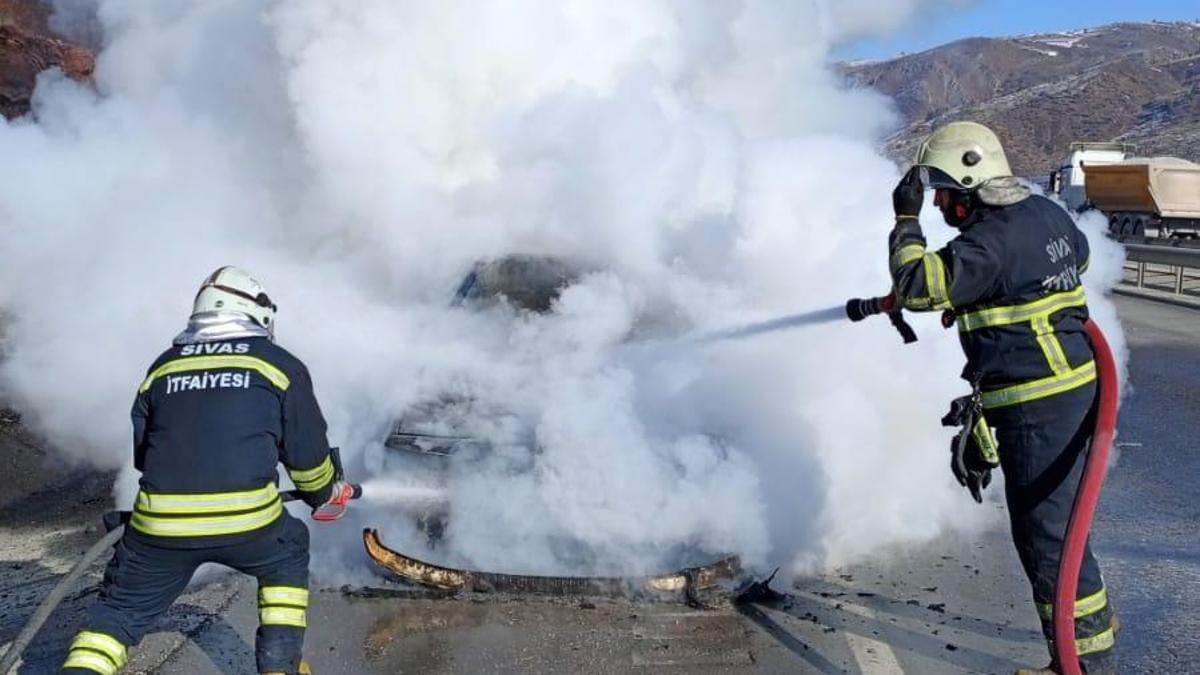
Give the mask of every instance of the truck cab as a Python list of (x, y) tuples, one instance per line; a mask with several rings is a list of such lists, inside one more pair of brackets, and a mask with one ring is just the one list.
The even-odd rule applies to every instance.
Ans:
[(1085, 166), (1109, 165), (1121, 162), (1134, 155), (1136, 150), (1134, 145), (1120, 143), (1077, 142), (1070, 145), (1068, 157), (1062, 166), (1051, 174), (1049, 180), (1049, 192), (1056, 194), (1063, 200), (1069, 210), (1078, 211), (1086, 210), (1090, 206), (1085, 187)]

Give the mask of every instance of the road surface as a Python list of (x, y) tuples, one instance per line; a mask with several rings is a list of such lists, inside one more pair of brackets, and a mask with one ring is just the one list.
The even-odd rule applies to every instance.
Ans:
[[(447, 600), (417, 599), (327, 590), (314, 594), (305, 653), (317, 673), (616, 673), (639, 672), (716, 673), (1001, 673), (1047, 661), (1037, 622), (1015, 555), (1002, 528), (975, 540), (947, 536), (917, 551), (889, 551), (881, 560), (798, 581), (779, 601), (736, 607), (726, 601), (704, 611), (673, 604), (638, 604), (614, 599), (562, 600), (486, 596)], [(1110, 475), (1093, 537), (1122, 624), (1122, 673), (1200, 673), (1200, 536), (1200, 458), (1195, 439), (1200, 438), (1200, 312), (1135, 298), (1116, 298), (1131, 347), (1131, 392), (1121, 412), (1118, 467)], [(0, 644), (11, 639), (39, 596), (98, 532), (80, 524), (104, 508), (104, 480), (67, 474), (49, 490), (3, 507), (0, 517)], [(254, 591), (249, 581), (228, 575), (194, 587), (132, 655), (132, 672), (253, 673)], [(31, 648), (23, 673), (52, 673), (95, 588), (96, 576), (66, 604)]]

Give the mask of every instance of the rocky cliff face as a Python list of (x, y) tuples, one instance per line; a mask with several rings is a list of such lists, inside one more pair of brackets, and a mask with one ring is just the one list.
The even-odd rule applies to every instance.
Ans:
[(30, 112), (30, 101), (38, 73), (51, 68), (60, 68), (71, 77), (82, 80), (89, 79), (95, 67), (95, 55), (90, 49), (67, 41), (54, 34), (49, 25), (49, 9), (37, 0), (0, 0), (0, 114), (10, 119)]
[(887, 151), (901, 161), (910, 161), (918, 143), (935, 126), (958, 119), (976, 120), (994, 127), (1005, 141), (1015, 173), (1039, 177), (1057, 166), (1072, 141), (1123, 141), (1137, 144), (1142, 155), (1168, 154), (1200, 161), (1200, 23), (1140, 23), (1113, 25), (1072, 32), (998, 39), (971, 38), (887, 61), (842, 65), (843, 74), (857, 85), (873, 87), (894, 98), (905, 123), (887, 142)]
[[(894, 98), (904, 123), (886, 142), (886, 151), (901, 162), (910, 160), (918, 143), (933, 127), (957, 119), (972, 119), (990, 125), (1003, 135), (1015, 173), (1038, 177), (1057, 167), (1071, 141), (1122, 141), (1136, 144), (1143, 155), (1174, 155), (1200, 162), (1200, 23), (1141, 23), (1119, 24), (1071, 32), (997, 39), (971, 38), (887, 61), (839, 65), (844, 76), (856, 85), (872, 87)], [(37, 74), (55, 66), (78, 80), (89, 80), (95, 66), (95, 52), (53, 33), (49, 8), (39, 0), (0, 0), (0, 113), (9, 119), (28, 113)]]

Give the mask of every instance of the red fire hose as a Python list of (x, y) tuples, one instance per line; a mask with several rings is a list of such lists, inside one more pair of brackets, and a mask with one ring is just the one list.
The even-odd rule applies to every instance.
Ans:
[[(1069, 520), (1059, 566), (1053, 609), (1053, 642), (1056, 662), (1064, 675), (1082, 675), (1075, 642), (1074, 610), (1082, 558), (1099, 498), (1116, 426), (1118, 397), (1117, 369), (1111, 349), (1100, 328), (1089, 319), (1085, 325), (1093, 347), (1098, 373), (1099, 407), (1089, 451)], [(854, 322), (879, 313), (899, 314), (893, 294), (876, 298), (849, 300), (846, 309), (847, 315)]]
[(1064, 675), (1082, 675), (1076, 650), (1074, 612), (1079, 576), (1084, 550), (1098, 502), (1114, 435), (1117, 417), (1118, 387), (1116, 364), (1111, 349), (1100, 328), (1089, 319), (1085, 325), (1094, 350), (1099, 382), (1099, 407), (1089, 452), (1071, 513), (1059, 565), (1053, 612), (1053, 626), (1055, 659)]

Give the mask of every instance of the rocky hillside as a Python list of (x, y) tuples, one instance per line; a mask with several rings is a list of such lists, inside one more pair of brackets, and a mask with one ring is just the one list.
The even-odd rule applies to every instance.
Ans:
[(1200, 23), (1140, 23), (1118, 24), (1073, 32), (997, 39), (971, 38), (892, 60), (841, 65), (844, 75), (856, 84), (872, 87), (894, 98), (905, 123), (887, 142), (889, 153), (900, 159), (910, 159), (921, 138), (934, 126), (957, 119), (971, 119), (993, 126), (1004, 138), (1016, 173), (1039, 177), (1057, 166), (1071, 141), (1123, 141), (1137, 144), (1141, 155), (1169, 154), (1200, 161)]
[[(996, 128), (1004, 137), (1016, 173), (1041, 177), (1057, 166), (1070, 142), (1119, 140), (1136, 144), (1143, 155), (1176, 155), (1200, 162), (1200, 23), (1138, 23), (1118, 24), (1071, 32), (997, 39), (971, 38), (892, 60), (839, 65), (845, 77), (857, 85), (872, 87), (894, 98), (904, 125), (887, 142), (887, 151), (901, 161), (911, 158), (917, 144), (934, 126), (956, 119), (975, 119)], [(39, 0), (0, 0), (0, 113), (9, 118), (27, 113), (37, 73), (56, 66), (81, 81), (90, 77), (96, 63), (93, 51), (53, 34), (47, 7)]]
[(49, 12), (46, 6), (36, 0), (0, 0), (0, 114), (12, 118), (28, 112), (36, 77), (41, 71), (54, 67), (62, 68), (68, 75), (82, 80), (90, 77), (94, 68), (94, 54), (87, 48), (68, 42), (53, 34), (49, 25)]

